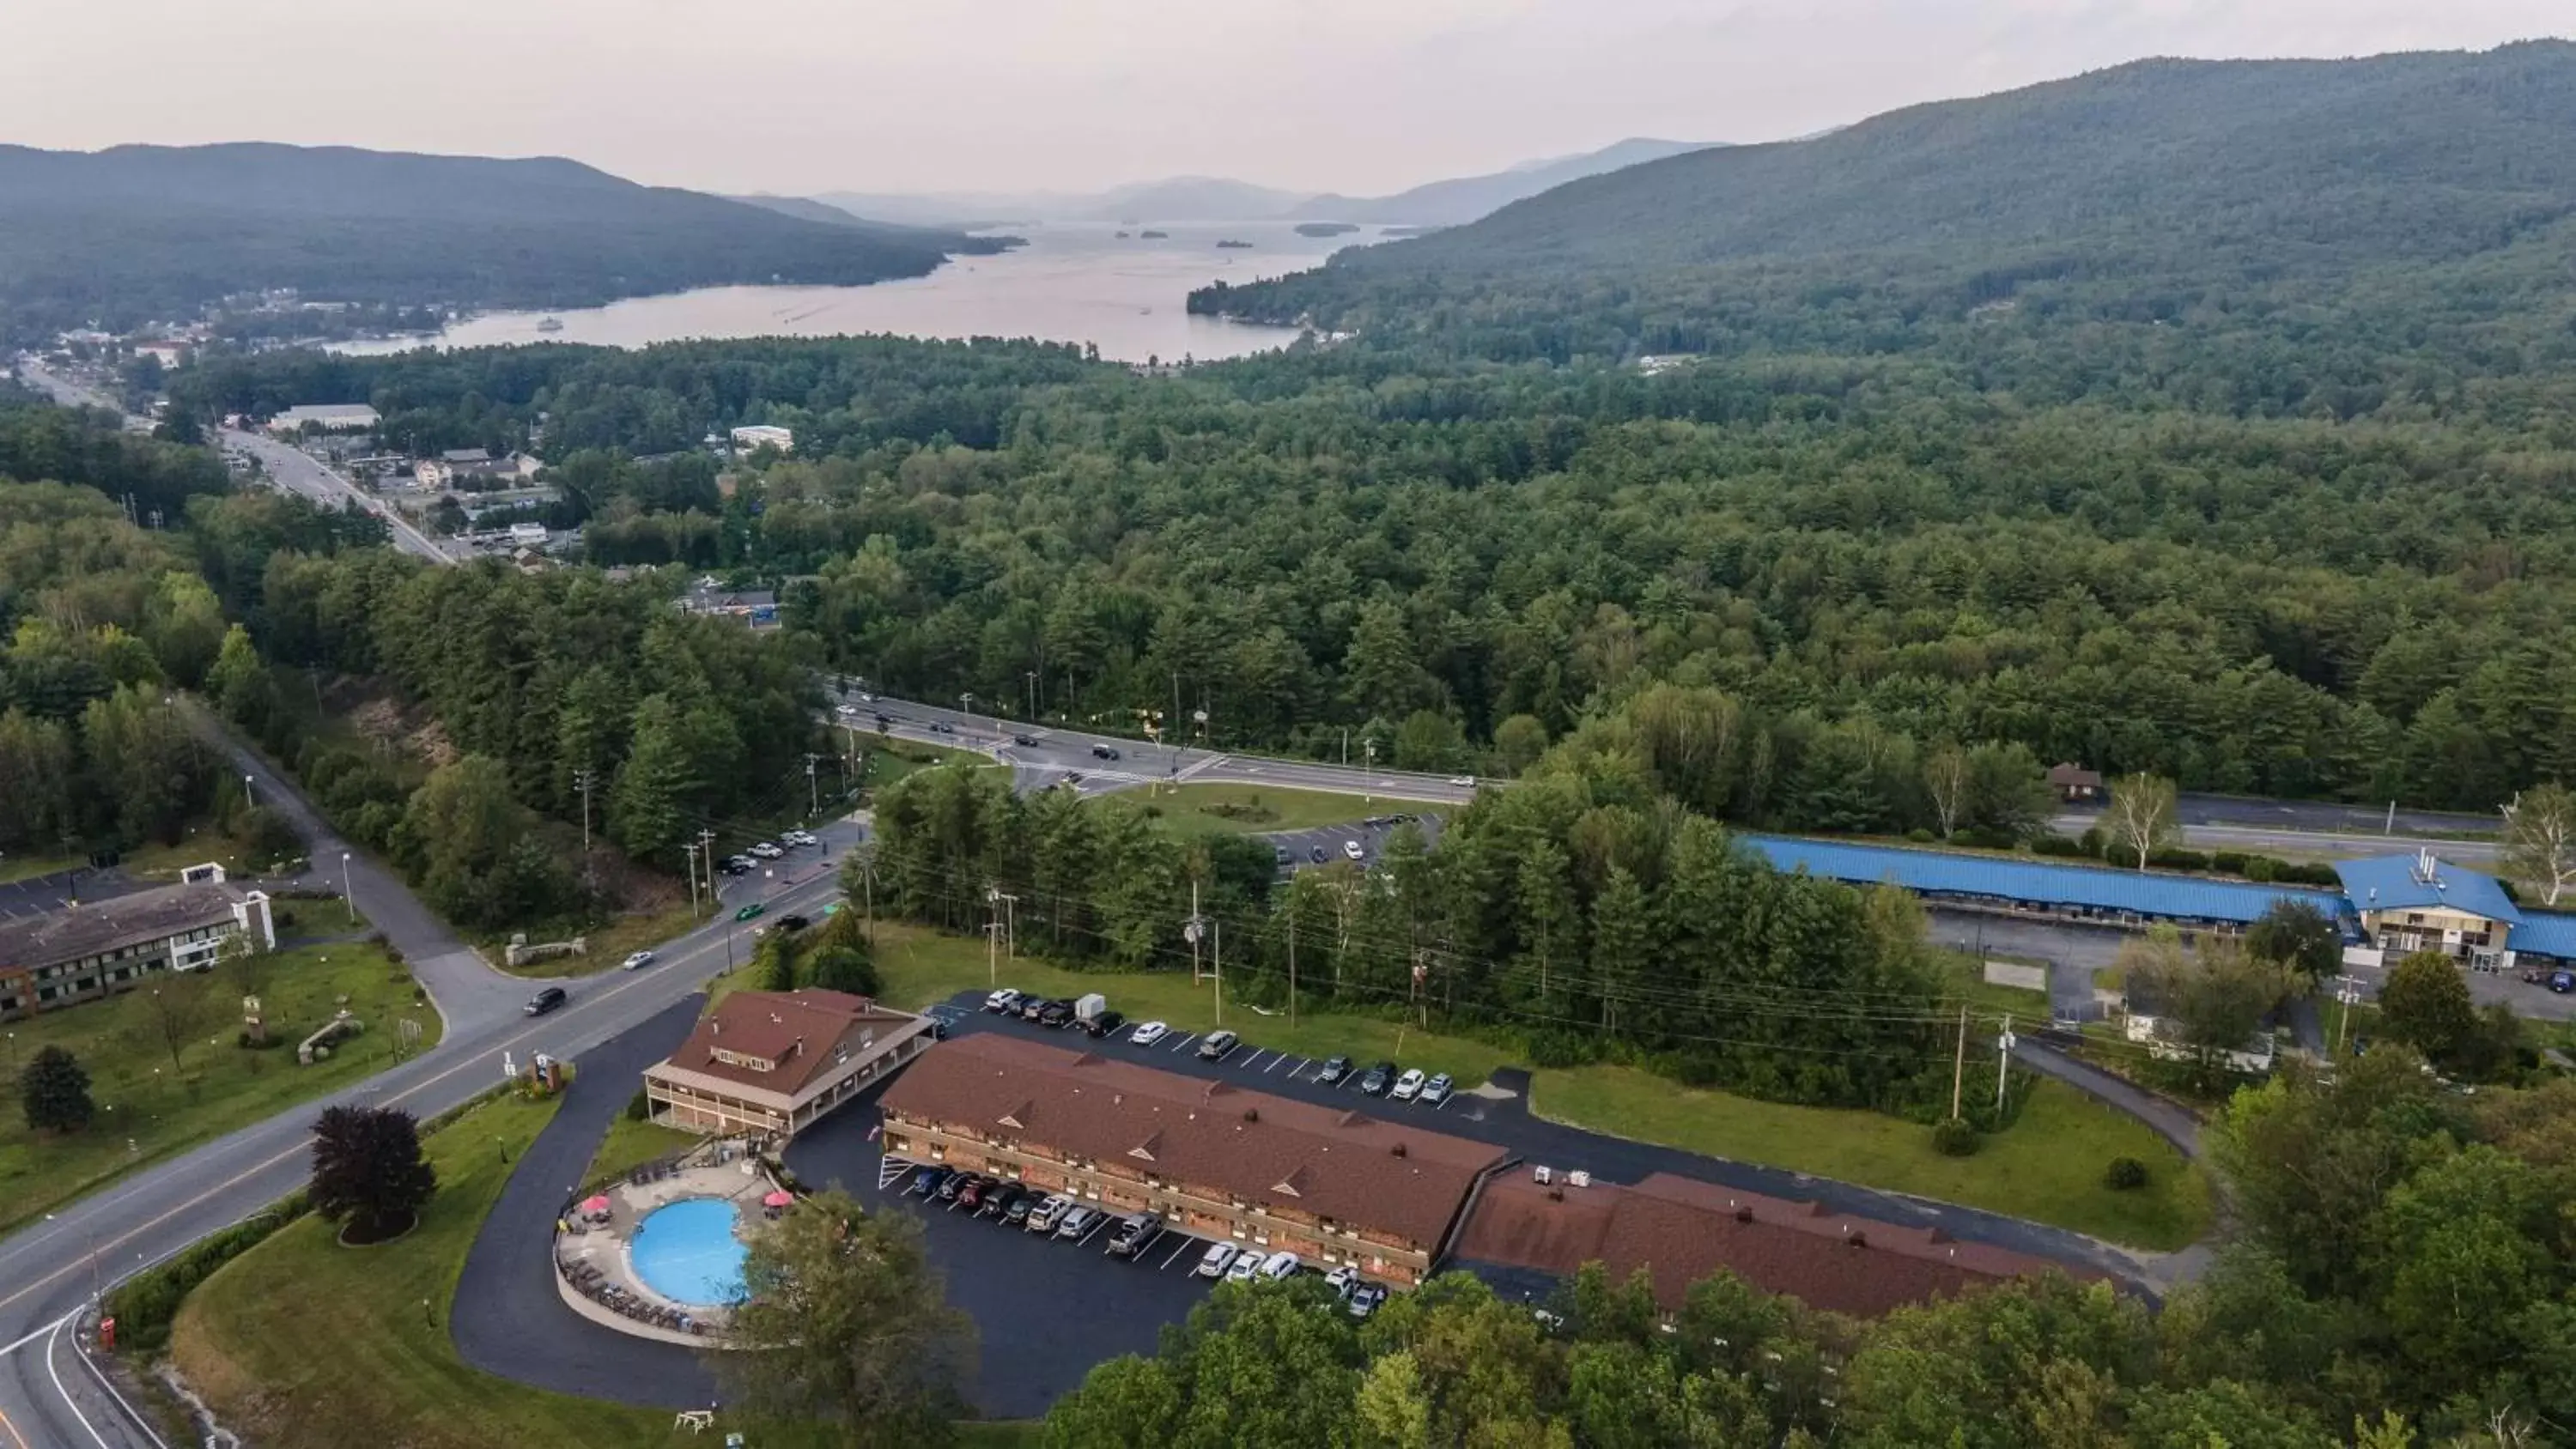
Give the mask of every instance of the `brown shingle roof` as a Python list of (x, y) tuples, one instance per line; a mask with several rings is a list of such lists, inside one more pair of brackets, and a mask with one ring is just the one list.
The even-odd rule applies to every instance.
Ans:
[[(879, 1006), (864, 997), (814, 987), (790, 993), (741, 991), (726, 997), (667, 1061), (670, 1066), (793, 1097), (833, 1062), (835, 1048), (845, 1044), (853, 1054), (886, 1030), (915, 1021), (912, 1015)], [(764, 1071), (722, 1060), (716, 1052), (773, 1062), (772, 1069)]]
[[(1135, 1166), (1139, 1149), (1150, 1152), (1155, 1177), (1244, 1201), (1394, 1234), (1426, 1248), (1438, 1245), (1478, 1173), (1505, 1156), (1489, 1145), (1023, 1039), (978, 1033), (931, 1048), (888, 1089), (882, 1103), (888, 1115), (1017, 1138), (1081, 1159)], [(1019, 1131), (1000, 1123), (1005, 1114), (1019, 1118)]]
[(1834, 1213), (1819, 1203), (1787, 1201), (1669, 1174), (1655, 1174), (1632, 1186), (1559, 1187), (1561, 1199), (1523, 1170), (1489, 1182), (1462, 1234), (1456, 1253), (1463, 1259), (1530, 1268), (1562, 1277), (1595, 1260), (1619, 1279), (1644, 1266), (1662, 1307), (1678, 1310), (1690, 1284), (1725, 1268), (1763, 1291), (1794, 1295), (1816, 1308), (1869, 1317), (1998, 1278), (2034, 1273), (2063, 1265), (1985, 1245), (1957, 1242), (1943, 1232)]

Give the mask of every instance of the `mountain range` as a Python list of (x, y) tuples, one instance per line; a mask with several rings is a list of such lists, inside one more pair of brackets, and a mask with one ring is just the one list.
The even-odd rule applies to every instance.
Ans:
[(644, 186), (569, 160), (456, 157), (251, 143), (188, 147), (124, 146), (88, 153), (0, 146), (0, 331), (17, 336), (87, 321), (110, 326), (192, 314), (205, 303), (236, 292), (285, 288), (333, 301), (561, 308), (701, 285), (777, 281), (852, 284), (927, 273), (953, 253), (994, 250), (996, 243), (952, 233), (828, 223), (692, 191)]
[(1223, 178), (1179, 177), (1085, 193), (1042, 192), (824, 193), (813, 199), (855, 215), (885, 222), (954, 227), (977, 227), (1036, 220), (1107, 222), (1306, 220), (1447, 226), (1473, 221), (1507, 204), (1575, 179), (1699, 149), (1708, 144), (1634, 138), (1584, 154), (1525, 162), (1494, 173), (1436, 181), (1382, 198), (1307, 194)]
[(2411, 53), (2342, 61), (2143, 61), (1999, 94), (1909, 107), (1799, 142), (1703, 149), (1573, 181), (1434, 236), (1344, 251), (1319, 270), (1195, 295), (1195, 310), (1343, 328), (1410, 325), (1436, 315), (1550, 311), (1606, 340), (1614, 329), (1647, 351), (1688, 350), (1769, 309), (1812, 330), (1883, 300), (1910, 320), (2026, 301), (2064, 316), (2124, 321), (2174, 318), (2228, 296), (2273, 308), (2387, 282), (2382, 294), (2535, 282), (2576, 253), (2576, 44), (2546, 40), (2477, 53)]

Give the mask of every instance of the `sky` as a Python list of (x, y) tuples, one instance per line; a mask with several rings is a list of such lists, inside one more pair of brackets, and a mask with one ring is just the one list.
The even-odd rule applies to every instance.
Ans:
[(2569, 0), (974, 0), (59, 0), (41, 0), (11, 18), (0, 54), (0, 141), (55, 148), (254, 139), (469, 154), (569, 156), (641, 181), (721, 191), (1078, 191), (1173, 175), (1223, 175), (1291, 189), (1370, 195), (1644, 135), (1709, 142), (1793, 137), (1915, 102), (1992, 92), (2147, 56), (2274, 57), (2471, 48), (2576, 30)]

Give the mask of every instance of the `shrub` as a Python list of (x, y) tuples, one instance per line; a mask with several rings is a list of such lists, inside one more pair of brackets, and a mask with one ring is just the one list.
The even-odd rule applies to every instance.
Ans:
[(2249, 857), (2243, 852), (2222, 850), (2210, 853), (2210, 869), (2223, 873), (2240, 875), (2245, 873)]
[(2017, 844), (2016, 837), (2005, 831), (1969, 828), (1955, 832), (1954, 843), (1968, 848), (1998, 850), (2010, 850)]
[(2035, 854), (2059, 857), (2081, 857), (2087, 853), (2080, 841), (2054, 834), (2041, 834), (2030, 841), (2030, 848)]
[(1932, 1130), (1932, 1144), (1941, 1155), (1953, 1157), (1973, 1156), (1981, 1147), (1981, 1135), (1973, 1124), (1962, 1117), (1950, 1117), (1936, 1124)]
[(2079, 838), (2078, 843), (2081, 853), (2098, 858), (2104, 857), (2107, 842), (2104, 834), (2099, 827), (2090, 827)]
[(109, 1293), (105, 1310), (117, 1320), (118, 1351), (133, 1354), (151, 1354), (166, 1346), (170, 1325), (187, 1294), (224, 1264), (306, 1213), (306, 1199), (298, 1192), (259, 1215), (209, 1235), (167, 1261), (133, 1276)]
[(2273, 858), (2265, 856), (2250, 856), (2245, 859), (2242, 872), (2247, 879), (2257, 882), (2271, 882), (2276, 880), (2282, 863)]
[(1906, 832), (1905, 838), (1910, 842), (1921, 844), (1935, 843), (1937, 837), (1929, 828), (1917, 827)]
[(630, 1099), (624, 1110), (626, 1118), (631, 1121), (641, 1122), (647, 1120), (650, 1114), (650, 1100), (646, 1089), (639, 1087)]
[(2161, 868), (2196, 871), (2209, 869), (2211, 859), (2202, 852), (2179, 848), (2166, 848), (2153, 851), (2149, 858), (2149, 865)]
[(2132, 1191), (2144, 1188), (2149, 1183), (2149, 1173), (2145, 1164), (2135, 1157), (2122, 1156), (2114, 1159), (2107, 1166), (2104, 1179), (2105, 1185), (2114, 1191)]

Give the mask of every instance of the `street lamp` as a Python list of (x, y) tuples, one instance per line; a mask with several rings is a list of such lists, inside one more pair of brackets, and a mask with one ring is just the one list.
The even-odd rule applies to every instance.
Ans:
[(344, 903), (347, 909), (349, 924), (355, 925), (354, 900), (351, 873), (352, 852), (344, 851), (342, 858), (344, 882)]
[(254, 777), (246, 772), (243, 776), (245, 791), (245, 800), (248, 808), (256, 809), (255, 784)]
[(960, 694), (961, 712), (965, 715), (968, 726), (972, 728), (972, 707), (976, 697), (970, 692), (964, 692)]

